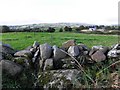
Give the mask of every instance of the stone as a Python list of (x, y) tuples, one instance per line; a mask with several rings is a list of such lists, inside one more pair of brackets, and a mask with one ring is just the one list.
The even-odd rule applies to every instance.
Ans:
[(40, 69), (43, 70), (44, 66), (44, 60), (40, 60), (39, 63)]
[(5, 53), (1, 52), (0, 53), (0, 60), (5, 59), (9, 60), (13, 60), (14, 57), (10, 54)]
[(95, 53), (95, 52), (99, 50), (103, 52), (105, 54), (108, 52), (109, 48), (110, 47), (104, 47), (101, 45), (99, 46), (93, 46), (89, 53), (89, 57), (90, 56)]
[(40, 44), (36, 41), (35, 40), (33, 46), (34, 48), (39, 47)]
[(109, 47), (105, 47), (98, 49), (103, 52), (105, 54), (109, 51)]
[(22, 57), (32, 58), (33, 56), (31, 52), (32, 51), (26, 50), (22, 50), (17, 52), (13, 55), (15, 56)]
[(68, 49), (71, 45), (72, 46), (76, 45), (75, 40), (69, 40), (67, 41), (62, 44), (62, 48)]
[(111, 58), (115, 58), (120, 57), (120, 50), (110, 50), (107, 55), (107, 56)]
[(33, 58), (32, 59), (33, 64), (38, 58), (40, 54), (40, 50), (38, 49), (35, 53)]
[(106, 57), (103, 52), (98, 50), (98, 51), (95, 52), (91, 57), (94, 61), (99, 62), (106, 60)]
[(8, 46), (4, 45), (2, 45), (2, 50), (0, 52), (7, 54), (9, 54), (13, 55), (16, 51), (12, 48)]
[(70, 46), (68, 50), (68, 52), (71, 56), (75, 57), (79, 55), (80, 53), (78, 46)]
[(68, 88), (66, 89), (71, 90), (73, 88), (80, 88), (81, 87), (81, 83), (80, 83), (77, 77), (81, 77), (79, 79), (82, 79), (81, 75), (82, 75), (80, 70), (74, 69), (68, 69), (64, 70), (52, 70), (44, 72), (41, 72), (38, 77), (40, 77), (38, 79), (41, 84), (42, 87), (47, 88)]
[(17, 64), (12, 61), (6, 60), (1, 60), (0, 63), (1, 66), (2, 64), (2, 71), (11, 76), (16, 76), (20, 74), (22, 72), (23, 68), (21, 65)]
[(104, 47), (101, 45), (98, 46), (93, 46), (92, 49), (97, 50), (101, 49), (102, 48)]
[(53, 59), (47, 59), (45, 60), (44, 69), (42, 70), (49, 70), (53, 69)]
[(80, 50), (89, 51), (88, 47), (85, 45), (81, 43), (81, 44), (76, 45), (78, 46)]
[(52, 48), (49, 44), (45, 43), (45, 44), (40, 45), (40, 50), (41, 58), (45, 60), (50, 58), (52, 54)]
[(97, 50), (95, 49), (91, 49), (89, 53), (89, 56), (93, 55)]
[(55, 45), (54, 47), (53, 45), (53, 54), (54, 60), (57, 60), (62, 59), (66, 57), (66, 53), (65, 53), (62, 51)]
[(117, 44), (113, 46), (113, 50), (116, 49), (120, 49), (120, 48), (118, 48), (120, 45), (120, 44)]
[(0, 60), (2, 60), (3, 59), (2, 54), (1, 52), (0, 54)]
[(29, 50), (33, 53), (35, 53), (37, 49), (36, 48), (32, 48)]

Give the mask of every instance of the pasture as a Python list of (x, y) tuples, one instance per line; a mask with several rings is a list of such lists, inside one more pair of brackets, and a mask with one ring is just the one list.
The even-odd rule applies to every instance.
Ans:
[(75, 39), (77, 43), (78, 44), (82, 42), (83, 43), (89, 47), (90, 48), (95, 45), (111, 46), (112, 45), (117, 43), (118, 41), (118, 36), (116, 35), (108, 35), (92, 34), (84, 34), (80, 33), (66, 32), (57, 32), (53, 33), (41, 32), (12, 32), (10, 33), (3, 33), (2, 36), (2, 42), (6, 44), (10, 44), (14, 49), (19, 50), (25, 49), (27, 47), (32, 45), (34, 41), (38, 41), (40, 44), (47, 43), (51, 45), (56, 45), (60, 47), (62, 44), (64, 42), (68, 40)]

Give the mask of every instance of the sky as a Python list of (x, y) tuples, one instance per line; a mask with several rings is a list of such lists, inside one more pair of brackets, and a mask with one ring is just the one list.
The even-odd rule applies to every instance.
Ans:
[(57, 23), (62, 22), (79, 23), (98, 24), (106, 25), (117, 24), (118, 24), (118, 4), (119, 0), (0, 0), (0, 12), (1, 10), (0, 17), (0, 25), (18, 25), (29, 24), (48, 23)]

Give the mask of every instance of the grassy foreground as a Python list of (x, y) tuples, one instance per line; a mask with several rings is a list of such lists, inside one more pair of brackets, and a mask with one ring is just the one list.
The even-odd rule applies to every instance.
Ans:
[(41, 44), (45, 43), (49, 43), (50, 45), (54, 45), (61, 46), (63, 42), (68, 41), (66, 40), (75, 39), (79, 45), (80, 41), (81, 42), (85, 44), (86, 45), (91, 48), (92, 46), (97, 45), (110, 46), (117, 43), (118, 41), (118, 36), (116, 35), (108, 35), (92, 34), (87, 34), (77, 33), (69, 32), (65, 32), (59, 33), (61, 32), (51, 33), (35, 32), (14, 32), (10, 33), (3, 33), (2, 36), (2, 41), (7, 44), (10, 44), (13, 48), (18, 50), (25, 49), (27, 47), (32, 45), (34, 41), (38, 41)]

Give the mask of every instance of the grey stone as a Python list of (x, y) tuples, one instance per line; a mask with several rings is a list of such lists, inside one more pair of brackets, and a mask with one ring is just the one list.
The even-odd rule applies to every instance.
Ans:
[(115, 58), (120, 57), (120, 50), (110, 50), (107, 55), (107, 56), (111, 58)]
[(87, 51), (85, 50), (89, 51), (89, 49), (86, 45), (82, 44), (81, 44), (76, 45), (80, 48), (79, 49), (83, 51), (83, 50)]
[(35, 53), (33, 58), (32, 59), (33, 64), (38, 58), (40, 56), (39, 52), (40, 54), (40, 50), (38, 49)]
[(105, 54), (108, 52), (109, 48), (110, 47), (105, 47), (98, 49), (103, 52)]
[(53, 48), (54, 60), (58, 60), (66, 57), (66, 53), (65, 53), (58, 48), (57, 46), (53, 46)]
[(6, 53), (2, 52), (0, 52), (0, 60), (4, 59), (11, 60), (14, 58), (11, 54)]
[(0, 46), (1, 48), (2, 46), (2, 50), (0, 50), (0, 52), (7, 54), (9, 54), (13, 55), (16, 51), (12, 48), (8, 46), (4, 45)]
[(22, 50), (17, 52), (13, 55), (15, 56), (22, 57), (32, 58), (33, 56), (31, 52), (32, 51), (26, 50)]
[(65, 42), (62, 44), (62, 47), (67, 49), (71, 46), (72, 46), (76, 45), (75, 40), (69, 40)]
[(97, 50), (95, 49), (91, 49), (89, 53), (89, 56), (93, 55)]
[(45, 60), (50, 58), (52, 54), (52, 48), (49, 44), (45, 43), (45, 44), (40, 45), (40, 50), (41, 58)]
[(36, 48), (32, 48), (29, 50), (33, 53), (35, 53), (37, 49)]
[(53, 69), (53, 59), (47, 59), (45, 60), (44, 69), (42, 70), (49, 70)]
[(2, 64), (2, 68), (3, 72), (7, 73), (9, 75), (14, 76), (18, 75), (22, 72), (23, 68), (23, 67), (18, 64), (14, 63), (13, 61), (5, 60), (1, 60), (0, 63), (1, 66)]
[(120, 45), (118, 44), (117, 44), (113, 47), (113, 51), (114, 49), (118, 49), (118, 48)]
[(91, 57), (94, 61), (99, 62), (106, 60), (106, 57), (102, 51), (96, 51)]
[(74, 57), (78, 56), (80, 53), (78, 46), (70, 46), (68, 50), (68, 53)]
[(104, 47), (101, 45), (98, 46), (93, 46), (92, 49), (97, 50), (101, 49), (102, 48)]

